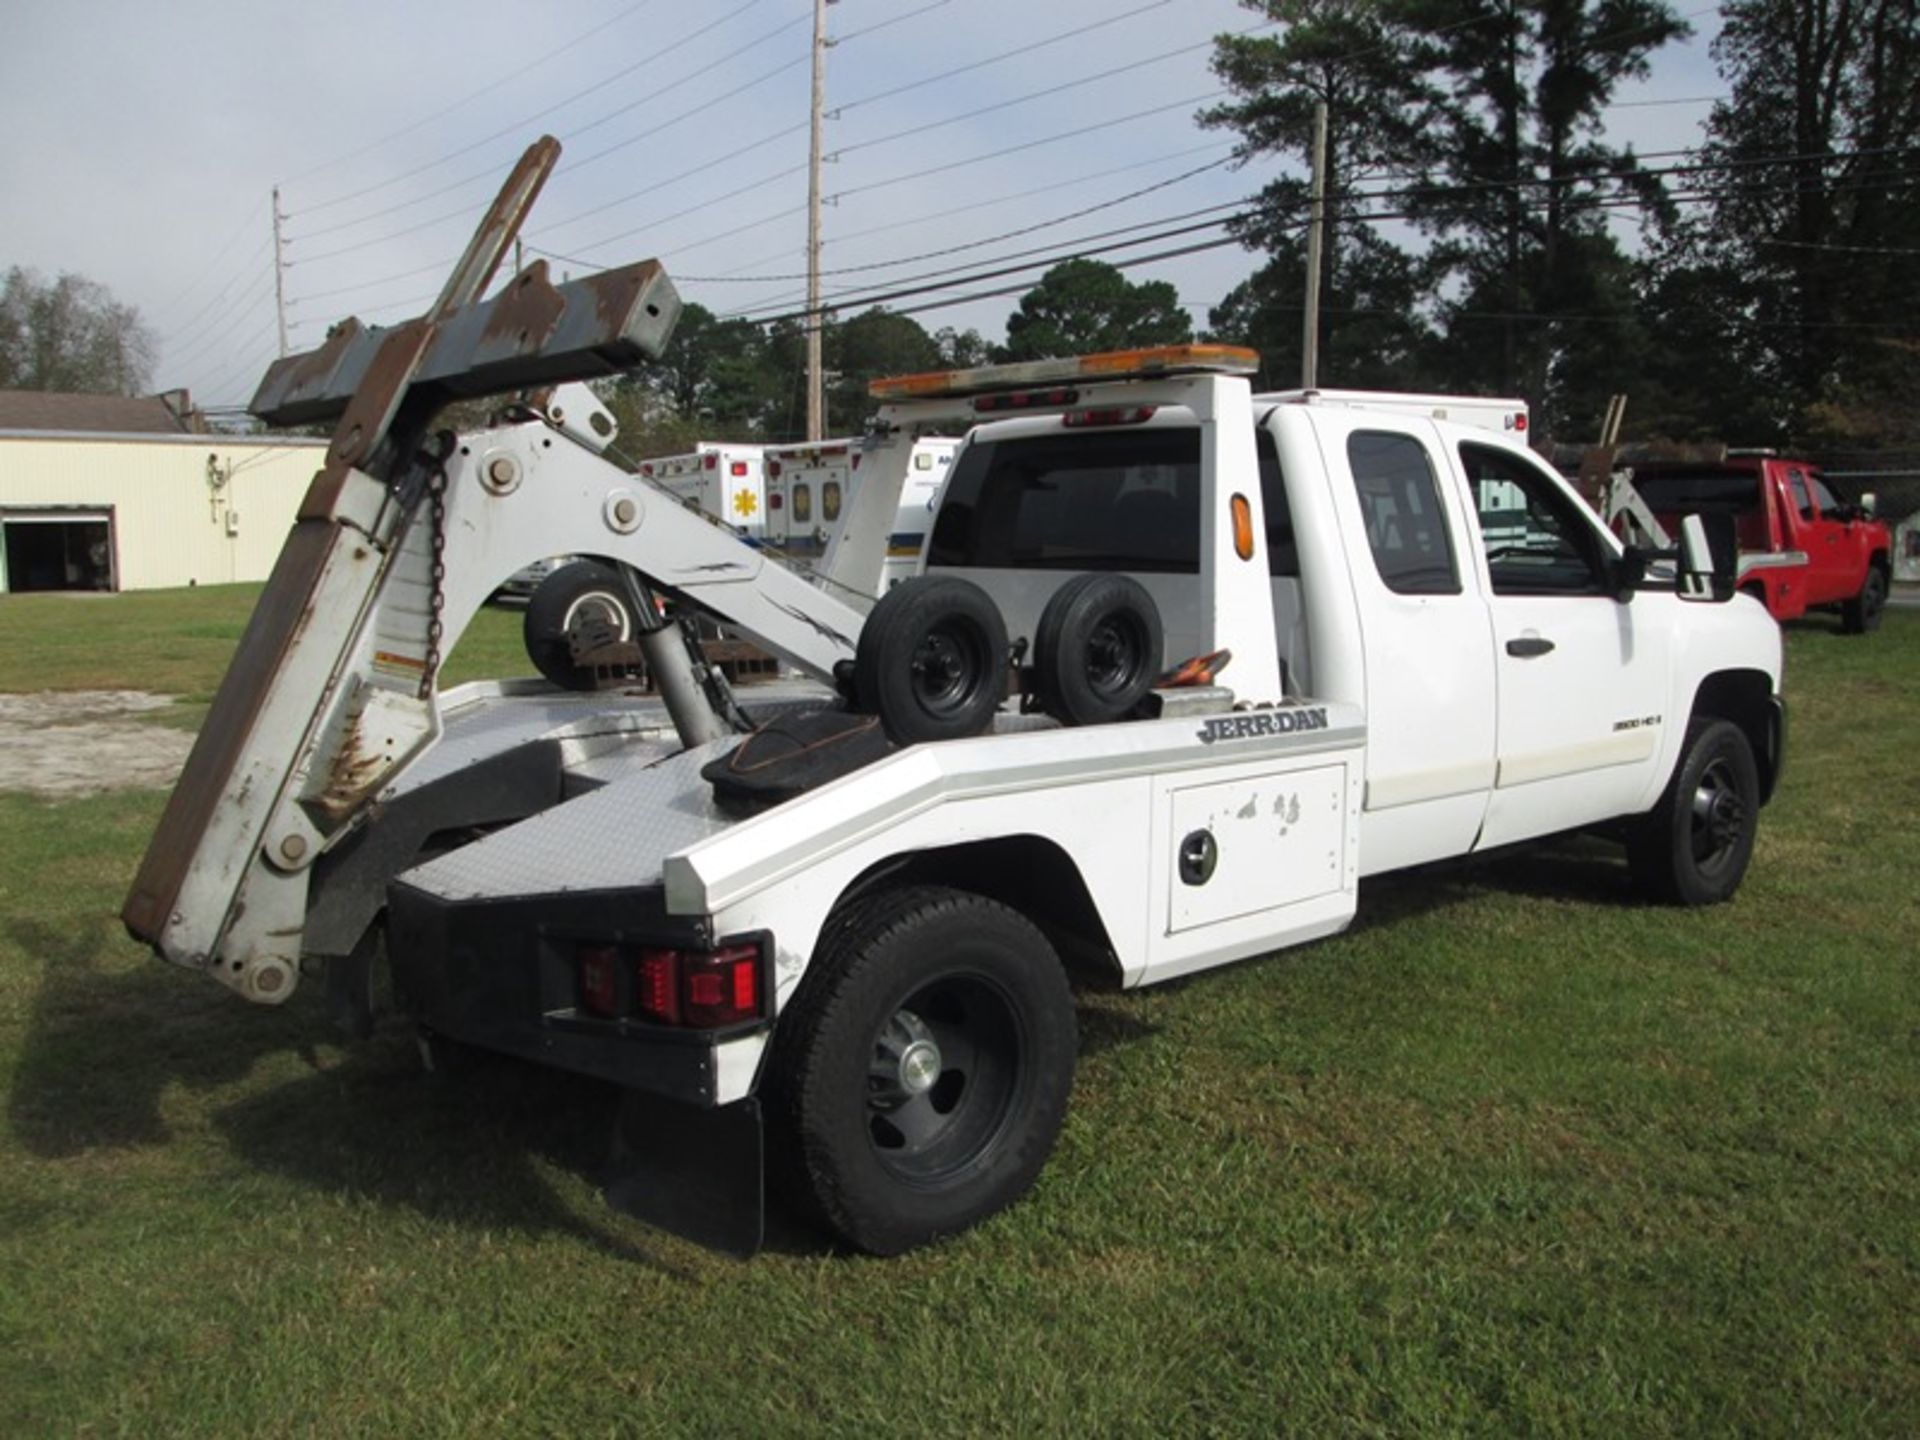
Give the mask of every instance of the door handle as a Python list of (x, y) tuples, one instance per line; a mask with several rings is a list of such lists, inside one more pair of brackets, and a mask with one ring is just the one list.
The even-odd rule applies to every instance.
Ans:
[(1527, 636), (1508, 640), (1505, 647), (1508, 654), (1520, 658), (1535, 658), (1551, 652), (1555, 647), (1554, 642), (1543, 637)]

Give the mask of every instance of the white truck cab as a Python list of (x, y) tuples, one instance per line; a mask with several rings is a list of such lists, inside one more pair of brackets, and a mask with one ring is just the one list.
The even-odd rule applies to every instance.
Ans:
[[(552, 337), (510, 362), (486, 346), (546, 280), (536, 268), (475, 313), (442, 307), (426, 331), (334, 332), (325, 353), (277, 362), (252, 407), (273, 424), (337, 417), (341, 428), (122, 911), (133, 934), (259, 1003), (282, 1002), (309, 968), (324, 968), (337, 1011), (366, 1023), (369, 967), (384, 954), (400, 1002), (430, 1040), (502, 1051), (614, 1081), (627, 1091), (613, 1198), (639, 1213), (737, 1251), (759, 1243), (763, 1133), (805, 1204), (852, 1245), (891, 1254), (963, 1228), (1022, 1196), (1053, 1147), (1073, 1080), (1074, 1011), (1062, 956), (1089, 958), (1132, 987), (1271, 952), (1346, 927), (1364, 875), (1571, 829), (1604, 826), (1626, 839), (1635, 879), (1655, 898), (1706, 904), (1733, 895), (1781, 762), (1780, 639), (1759, 607), (1702, 603), (1730, 594), (1694, 521), (1664, 582), (1512, 437), (1399, 399), (1251, 394), (1251, 352), (1191, 345), (881, 381), (862, 466), (818, 587), (600, 456), (613, 428), (585, 394), (429, 446), (424, 426), (440, 396), (604, 372), (663, 345), (678, 301), (652, 264), (535, 295)], [(741, 704), (698, 665), (672, 624), (639, 637), (665, 697), (520, 684), (437, 688), (436, 665), (501, 576), (543, 553), (599, 556), (651, 617), (660, 594), (709, 610), (819, 682)], [(875, 595), (919, 435), (941, 425), (973, 426), (939, 495), (921, 575)]]

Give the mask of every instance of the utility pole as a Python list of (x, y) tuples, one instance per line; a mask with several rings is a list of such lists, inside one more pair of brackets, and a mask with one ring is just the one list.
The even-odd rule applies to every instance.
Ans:
[(811, 443), (823, 438), (823, 388), (821, 291), (820, 280), (821, 223), (821, 179), (826, 37), (826, 7), (830, 0), (814, 0), (807, 248), (807, 373), (806, 438)]
[(272, 209), (276, 308), (278, 332), (278, 355), (283, 359), (288, 353), (288, 334), (284, 279), (286, 264), (284, 252), (283, 217), (280, 204), (280, 190), (276, 185), (272, 190)]
[(1318, 102), (1315, 107), (1311, 186), (1311, 205), (1307, 244), (1302, 346), (1302, 389), (1314, 389), (1317, 385), (1317, 374), (1321, 260), (1325, 222), (1325, 178), (1328, 114), (1326, 102)]

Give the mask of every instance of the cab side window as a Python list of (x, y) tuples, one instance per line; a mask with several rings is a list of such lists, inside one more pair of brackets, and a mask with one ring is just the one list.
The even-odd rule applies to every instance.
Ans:
[(1607, 555), (1596, 529), (1577, 502), (1535, 465), (1505, 450), (1464, 442), (1459, 452), (1474, 500), (1494, 594), (1606, 595)]
[(1794, 504), (1802, 521), (1812, 522), (1816, 517), (1813, 501), (1809, 494), (1805, 473), (1798, 468), (1788, 470), (1788, 480)]
[(1401, 594), (1459, 594), (1461, 586), (1437, 483), (1424, 446), (1414, 437), (1400, 433), (1355, 431), (1347, 439), (1348, 456), (1369, 544), (1379, 575), (1389, 589)]

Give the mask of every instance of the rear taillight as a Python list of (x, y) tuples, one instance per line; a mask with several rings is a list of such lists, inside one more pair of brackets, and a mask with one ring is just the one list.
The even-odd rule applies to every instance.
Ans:
[[(656, 1025), (713, 1030), (756, 1020), (763, 1017), (762, 951), (758, 943), (743, 943), (710, 950), (652, 947), (632, 949), (600, 945), (583, 945), (577, 950), (582, 1008), (604, 1018), (629, 1018)], [(623, 994), (620, 979), (623, 968), (632, 982)]]
[(777, 478), (781, 473), (781, 462), (776, 459), (770, 459), (765, 462), (766, 466), (766, 473), (771, 477)]
[(778, 492), (771, 492), (767, 498), (767, 505), (769, 510), (779, 510), (783, 508), (784, 502), (783, 496)]
[(708, 452), (703, 458), (703, 467), (710, 470), (717, 468), (718, 462), (718, 454), (713, 452)]

